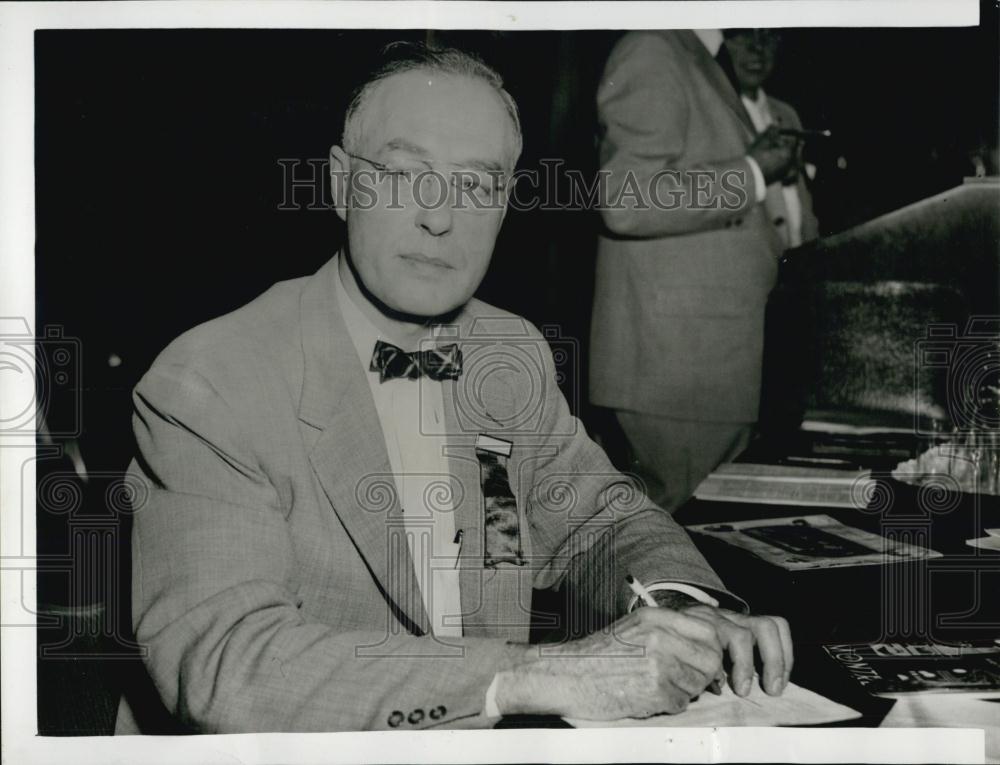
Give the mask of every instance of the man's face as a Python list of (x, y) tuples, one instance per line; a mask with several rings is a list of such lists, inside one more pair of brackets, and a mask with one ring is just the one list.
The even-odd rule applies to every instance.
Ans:
[(779, 40), (778, 34), (770, 30), (760, 29), (758, 30), (741, 30), (726, 39), (725, 43), (731, 59), (736, 77), (742, 91), (754, 94), (766, 81), (773, 71)]
[[(506, 208), (494, 199), (489, 209), (476, 208), (467, 197), (461, 210), (452, 189), (443, 205), (444, 180), (457, 170), (475, 170), (480, 176), (495, 179), (500, 171), (512, 171), (513, 124), (499, 97), (488, 84), (468, 77), (417, 70), (391, 76), (380, 83), (360, 116), (362, 140), (354, 152), (365, 159), (348, 156), (339, 146), (331, 150), (331, 168), (349, 169), (366, 190), (354, 194), (353, 203), (337, 210), (347, 224), (350, 257), (365, 288), (390, 309), (419, 317), (439, 316), (458, 308), (470, 299), (485, 275)], [(394, 170), (423, 171), (429, 178), (415, 200), (401, 179), (381, 176), (369, 160)], [(487, 169), (496, 171), (492, 176), (483, 174)]]

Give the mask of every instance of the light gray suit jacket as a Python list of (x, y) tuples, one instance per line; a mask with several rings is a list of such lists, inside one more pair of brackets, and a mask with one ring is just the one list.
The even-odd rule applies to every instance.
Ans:
[[(622, 479), (572, 416), (555, 382), (555, 367), (547, 342), (534, 327), (518, 317), (473, 300), (456, 320), (455, 337), (465, 356), (465, 374), (444, 385), (445, 420), (455, 525), (464, 531), (460, 579), (464, 635), (455, 645), (426, 635), (428, 620), (414, 579), (385, 445), (368, 384), (338, 308), (333, 278), (336, 257), (311, 277), (279, 283), (249, 305), (184, 334), (163, 352), (136, 388), (134, 426), (140, 452), (129, 471), (148, 491), (135, 510), (133, 540), (133, 610), (137, 640), (149, 648), (145, 665), (167, 709), (190, 729), (206, 732), (361, 730), (452, 725), (477, 721), (506, 642), (527, 640), (533, 587), (568, 587), (591, 607), (611, 618), (623, 612), (629, 595), (623, 576), (690, 582), (736, 604), (680, 527)], [(483, 499), (474, 442), (481, 432), (514, 442), (507, 471), (517, 502), (526, 564), (483, 568)], [(126, 698), (119, 713), (118, 733), (138, 731)]]
[(606, 233), (599, 239), (592, 330), (591, 399), (595, 404), (621, 409), (662, 414), (692, 420), (752, 423), (758, 414), (765, 303), (776, 277), (783, 245), (762, 204), (757, 204), (753, 176), (745, 155), (756, 132), (736, 92), (698, 38), (687, 30), (629, 32), (615, 45), (605, 68), (596, 99), (602, 132), (600, 168), (610, 176), (611, 197), (631, 173), (643, 189), (659, 170), (696, 171), (704, 190), (697, 199), (688, 194), (675, 209), (638, 209), (634, 204), (603, 211)]

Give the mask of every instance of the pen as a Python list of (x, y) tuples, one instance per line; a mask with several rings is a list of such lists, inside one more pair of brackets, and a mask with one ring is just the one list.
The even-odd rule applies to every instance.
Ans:
[(459, 558), (461, 554), (462, 544), (464, 533), (464, 529), (460, 529), (456, 532), (453, 543), (459, 547), (455, 552), (455, 557), (454, 568), (458, 567)]
[[(633, 593), (649, 607), (657, 608), (660, 606), (642, 583), (630, 574), (626, 574), (626, 581)], [(722, 685), (725, 680), (725, 676), (720, 671), (720, 676), (718, 676), (708, 685), (708, 690), (716, 695), (721, 695), (721, 691)]]
[(626, 581), (632, 591), (649, 607), (658, 607), (658, 604), (649, 592), (641, 582), (634, 578), (631, 574), (626, 574)]

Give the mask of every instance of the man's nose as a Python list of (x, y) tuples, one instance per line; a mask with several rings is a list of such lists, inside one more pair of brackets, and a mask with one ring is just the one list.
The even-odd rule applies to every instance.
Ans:
[(449, 232), (452, 228), (454, 215), (449, 194), (445, 199), (436, 199), (424, 204), (418, 205), (416, 224), (428, 233), (434, 236), (440, 236)]

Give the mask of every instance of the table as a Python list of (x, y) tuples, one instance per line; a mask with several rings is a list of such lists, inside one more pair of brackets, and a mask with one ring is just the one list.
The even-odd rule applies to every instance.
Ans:
[[(1000, 527), (1000, 497), (963, 494), (928, 494), (917, 487), (897, 482), (888, 475), (894, 464), (913, 455), (916, 447), (904, 438), (867, 439), (852, 451), (849, 439), (817, 440), (809, 437), (781, 450), (757, 443), (741, 459), (754, 462), (781, 459), (791, 453), (801, 457), (836, 454), (839, 450), (863, 467), (871, 468), (878, 483), (873, 502), (864, 510), (689, 500), (673, 517), (683, 525), (825, 513), (847, 524), (878, 533), (909, 533), (944, 556), (926, 561), (796, 572), (782, 570), (729, 545), (694, 534), (696, 544), (729, 587), (749, 601), (755, 613), (779, 614), (789, 619), (795, 640), (796, 664), (791, 681), (859, 710), (863, 718), (838, 724), (846, 727), (871, 726), (951, 727), (966, 721), (972, 727), (987, 727), (982, 719), (961, 711), (955, 696), (936, 713), (925, 704), (878, 698), (865, 693), (822, 649), (823, 644), (920, 639), (945, 642), (1000, 637), (1000, 553), (968, 547), (964, 540), (984, 535), (984, 527)], [(499, 727), (565, 726), (558, 718), (519, 717), (502, 720)], [(1000, 702), (996, 713), (997, 727), (987, 731), (987, 759), (1000, 762)]]

